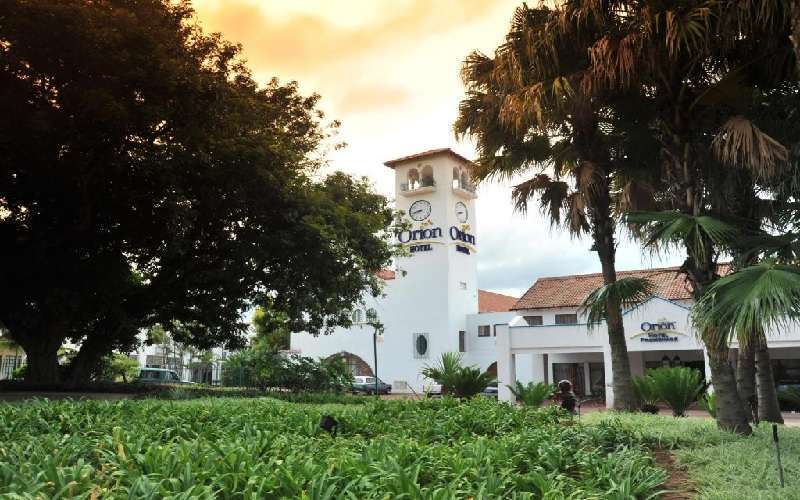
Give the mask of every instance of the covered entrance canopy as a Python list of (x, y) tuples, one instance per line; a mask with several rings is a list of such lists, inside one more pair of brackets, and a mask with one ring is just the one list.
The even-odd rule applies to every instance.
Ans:
[[(520, 315), (507, 326), (497, 327), (499, 399), (511, 400), (512, 396), (505, 384), (513, 385), (518, 379), (554, 383), (564, 378), (570, 380), (579, 396), (604, 396), (608, 407), (613, 405), (613, 378), (610, 348), (605, 324), (597, 325), (590, 329), (586, 323), (568, 324), (555, 324), (531, 326)], [(703, 345), (694, 336), (687, 307), (658, 297), (654, 297), (625, 312), (623, 318), (632, 374), (641, 376), (647, 368), (668, 365), (683, 365), (705, 370)], [(525, 373), (518, 373), (518, 367), (524, 367)]]

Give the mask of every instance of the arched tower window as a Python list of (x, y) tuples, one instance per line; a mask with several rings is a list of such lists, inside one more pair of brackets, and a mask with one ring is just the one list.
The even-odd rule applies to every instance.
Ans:
[(378, 321), (378, 317), (377, 312), (376, 310), (372, 308), (368, 308), (366, 311), (366, 321), (371, 322), (376, 322)]
[(416, 168), (411, 168), (408, 173), (408, 182), (407, 184), (408, 190), (413, 190), (419, 188), (420, 180), (419, 173)]
[(452, 185), (453, 188), (458, 188), (460, 185), (460, 172), (458, 168), (453, 168), (453, 172)]
[(362, 311), (359, 309), (354, 309), (352, 313), (351, 318), (353, 323), (361, 323), (363, 320)]
[(434, 181), (433, 170), (430, 165), (426, 165), (422, 170), (421, 183), (421, 187), (434, 186)]

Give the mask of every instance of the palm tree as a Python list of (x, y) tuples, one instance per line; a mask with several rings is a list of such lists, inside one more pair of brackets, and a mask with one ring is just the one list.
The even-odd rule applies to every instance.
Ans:
[[(574, 236), (589, 234), (600, 261), (605, 287), (616, 283), (616, 210), (634, 207), (652, 207), (652, 180), (640, 171), (642, 163), (637, 161), (653, 140), (643, 132), (647, 116), (640, 108), (636, 114), (630, 112), (635, 106), (636, 96), (607, 95), (600, 99), (583, 92), (591, 62), (588, 49), (605, 29), (603, 14), (595, 12), (580, 18), (570, 17), (565, 10), (532, 9), (524, 5), (516, 10), (505, 42), (497, 48), (493, 58), (475, 51), (468, 56), (462, 69), (462, 78), (468, 90), (454, 127), (457, 134), (476, 139), (478, 152), (477, 168), (473, 175), (479, 180), (513, 178), (519, 175), (531, 175), (529, 179), (515, 186), (512, 196), (516, 209), (524, 213), (532, 200), (538, 199), (539, 207), (555, 226), (563, 226)], [(619, 294), (603, 294), (604, 319), (607, 325), (612, 359), (614, 408), (628, 410), (636, 408), (636, 399), (633, 391)]]
[[(671, 2), (621, 0), (576, 0), (569, 2), (571, 15), (581, 17), (603, 9), (607, 17), (608, 32), (591, 47), (592, 75), (586, 86), (593, 95), (602, 95), (608, 91), (633, 90), (650, 97), (658, 114), (652, 123), (659, 146), (662, 177), (668, 182), (663, 196), (675, 213), (647, 218), (640, 215), (638, 222), (651, 224), (651, 229), (684, 248), (687, 256), (682, 268), (692, 285), (694, 298), (698, 301), (717, 278), (717, 263), (721, 242), (715, 240), (713, 223), (702, 218), (722, 212), (727, 202), (720, 194), (726, 181), (722, 163), (727, 160), (768, 171), (781, 160), (781, 147), (768, 139), (744, 114), (750, 104), (749, 96), (758, 90), (772, 89), (787, 78), (787, 62), (791, 61), (786, 3), (779, 0), (707, 2), (703, 1)], [(728, 344), (716, 325), (706, 323), (702, 333), (709, 355), (712, 378), (718, 401), (718, 422), (722, 427), (744, 433), (750, 432), (728, 358)]]

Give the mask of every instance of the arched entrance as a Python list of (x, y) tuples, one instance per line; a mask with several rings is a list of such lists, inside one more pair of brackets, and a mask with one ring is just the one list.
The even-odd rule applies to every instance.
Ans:
[(372, 368), (360, 356), (344, 351), (333, 355), (330, 358), (338, 357), (343, 358), (350, 372), (353, 376), (374, 376)]
[(497, 362), (493, 362), (487, 367), (486, 372), (492, 376), (492, 377), (497, 378)]

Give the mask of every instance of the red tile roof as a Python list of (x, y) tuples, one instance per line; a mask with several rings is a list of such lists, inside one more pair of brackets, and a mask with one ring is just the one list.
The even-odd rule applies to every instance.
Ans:
[(519, 299), (516, 297), (509, 296), (483, 290), (478, 290), (479, 308), (479, 313), (496, 312), (501, 312), (510, 311)]
[[(540, 309), (579, 306), (591, 292), (603, 285), (603, 278), (601, 273), (590, 274), (539, 278), (523, 296), (512, 308), (513, 310), (526, 309)], [(641, 277), (649, 279), (655, 287), (655, 295), (668, 300), (692, 299), (691, 290), (688, 280), (685, 275), (680, 272), (679, 267), (669, 267), (629, 271), (617, 271), (618, 278), (627, 277)], [(728, 266), (724, 264), (720, 266), (720, 273), (727, 273)]]
[(450, 156), (459, 161), (472, 165), (472, 162), (466, 158), (448, 148), (440, 148), (426, 151), (388, 161), (384, 162), (384, 165), (388, 167), (393, 168), (402, 163), (413, 161), (425, 158), (444, 154)]
[(376, 273), (377, 277), (384, 280), (392, 280), (396, 278), (396, 273), (394, 270), (386, 269), (382, 269)]

